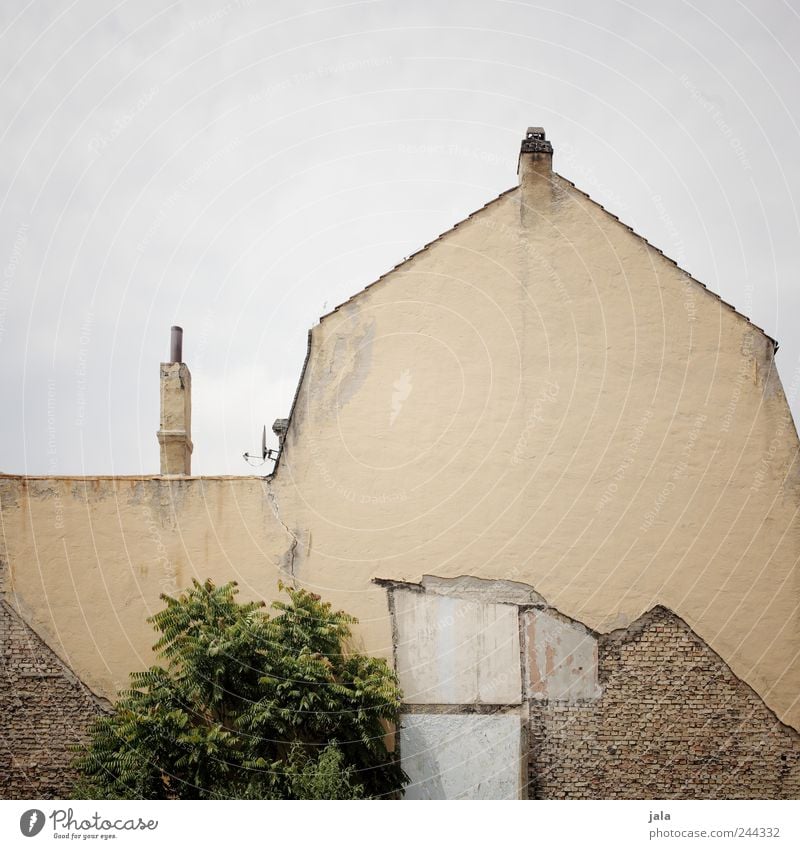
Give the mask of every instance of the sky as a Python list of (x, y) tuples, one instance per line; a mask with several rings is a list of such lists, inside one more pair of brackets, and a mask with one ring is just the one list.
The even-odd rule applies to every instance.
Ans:
[(266, 474), (272, 466), (250, 468), (241, 454), (259, 451), (261, 428), (288, 414), (306, 350), (307, 332), (323, 314), (501, 192), (515, 185), (519, 143), (528, 125), (544, 126), (554, 147), (554, 167), (779, 341), (778, 367), (796, 419), (800, 408), (800, 219), (795, 198), (800, 198), (800, 12), (782, 0), (682, 2), (587, 0), (568, 2), (309, 2), (97, 0), (59, 4), (10, 0), (0, 7), (0, 471), (45, 475), (158, 473), (159, 362), (168, 359), (170, 325), (184, 327), (184, 356), (193, 376), (193, 474)]

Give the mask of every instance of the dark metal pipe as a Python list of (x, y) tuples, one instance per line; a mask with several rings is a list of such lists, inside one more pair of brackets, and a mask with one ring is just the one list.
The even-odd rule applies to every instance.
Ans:
[(183, 329), (179, 326), (171, 326), (171, 333), (170, 358), (170, 363), (182, 363), (182, 349)]

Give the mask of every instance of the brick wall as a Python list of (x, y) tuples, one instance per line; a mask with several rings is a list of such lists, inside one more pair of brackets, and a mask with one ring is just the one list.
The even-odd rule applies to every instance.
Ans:
[[(574, 701), (528, 699), (529, 798), (800, 798), (800, 735), (780, 723), (760, 698), (675, 615), (659, 607), (627, 630), (598, 638), (598, 675), (602, 693), (599, 698)], [(87, 726), (103, 707), (5, 603), (0, 602), (0, 708), (3, 718), (3, 737), (0, 743), (0, 798), (58, 798), (68, 795), (74, 779), (68, 745), (82, 740)]]
[(102, 709), (99, 703), (5, 602), (0, 601), (0, 709), (3, 731), (0, 747), (0, 798), (62, 798), (69, 794), (75, 775), (69, 766), (73, 755), (68, 746), (83, 739), (88, 724)]
[(681, 798), (736, 798), (795, 799), (800, 797), (800, 735), (780, 723), (763, 701), (726, 666), (677, 616), (658, 607), (627, 631), (599, 637), (598, 675), (603, 692), (598, 700), (574, 702), (529, 701), (529, 797), (542, 799)]

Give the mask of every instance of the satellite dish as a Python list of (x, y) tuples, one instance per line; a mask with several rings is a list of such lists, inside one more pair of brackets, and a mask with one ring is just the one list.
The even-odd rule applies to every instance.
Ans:
[(264, 425), (262, 430), (261, 449), (261, 463), (259, 463), (257, 455), (252, 455), (246, 452), (243, 454), (243, 458), (251, 465), (260, 465), (268, 459), (276, 462), (279, 451), (275, 449), (267, 449), (266, 425)]

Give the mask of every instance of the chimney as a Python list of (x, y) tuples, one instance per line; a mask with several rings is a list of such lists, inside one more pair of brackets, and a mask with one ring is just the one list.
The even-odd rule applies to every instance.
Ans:
[(272, 430), (279, 440), (279, 450), (282, 449), (288, 428), (289, 420), (288, 418), (280, 418), (275, 420), (272, 426)]
[(517, 169), (520, 185), (524, 186), (541, 182), (543, 178), (549, 182), (552, 177), (552, 161), (553, 149), (551, 143), (546, 140), (544, 128), (540, 127), (529, 127), (522, 141)]
[(171, 330), (170, 362), (160, 363), (160, 428), (157, 434), (160, 447), (160, 475), (190, 475), (193, 446), (191, 439), (191, 375), (187, 365), (182, 362), (182, 328), (174, 325)]

